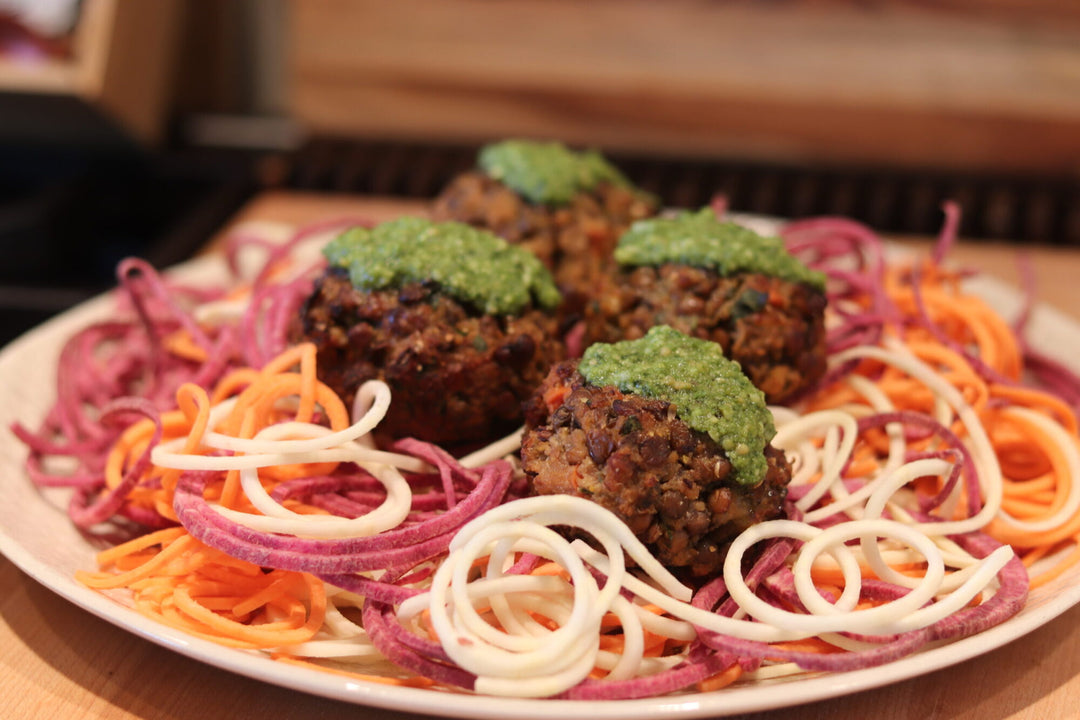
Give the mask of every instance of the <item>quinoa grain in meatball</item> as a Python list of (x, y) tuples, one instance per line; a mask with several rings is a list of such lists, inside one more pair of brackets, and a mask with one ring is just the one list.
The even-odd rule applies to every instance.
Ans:
[(763, 237), (737, 224), (720, 222), (710, 208), (695, 213), (683, 212), (669, 218), (658, 218), (637, 222), (620, 240), (615, 252), (619, 270), (603, 279), (593, 301), (585, 307), (586, 343), (640, 338), (653, 325), (666, 324), (695, 337), (718, 343), (729, 357), (739, 363), (752, 382), (764, 392), (768, 403), (784, 403), (814, 384), (824, 373), (826, 365), (824, 314), (826, 304), (823, 275), (809, 270), (786, 252), (780, 239)]
[(488, 230), (534, 253), (552, 272), (572, 311), (590, 294), (600, 273), (609, 265), (615, 242), (633, 221), (656, 214), (656, 200), (634, 188), (620, 172), (596, 152), (575, 153), (561, 144), (511, 140), (486, 146), (480, 151), (477, 170), (457, 176), (436, 199), (431, 213), (435, 219), (460, 221)]
[(775, 431), (762, 396), (712, 342), (693, 339), (667, 327), (656, 327), (642, 340), (590, 347), (580, 361), (568, 360), (555, 367), (526, 407), (526, 430), (522, 442), (522, 465), (534, 494), (570, 494), (590, 499), (617, 514), (665, 565), (690, 577), (705, 578), (720, 573), (726, 547), (738, 533), (753, 524), (782, 516), (791, 469), (783, 453), (768, 443)]
[(560, 299), (548, 272), (534, 257), (492, 235), (458, 223), (434, 223), (416, 218), (405, 218), (370, 229), (354, 228), (336, 239), (323, 251), (330, 263), (303, 308), (292, 339), (317, 344), (319, 377), (350, 403), (359, 385), (370, 379), (382, 379), (392, 388), (391, 408), (378, 430), (392, 437), (410, 436), (448, 445), (489, 441), (518, 427), (522, 420), (521, 404), (543, 379), (550, 366), (564, 357), (551, 310)]

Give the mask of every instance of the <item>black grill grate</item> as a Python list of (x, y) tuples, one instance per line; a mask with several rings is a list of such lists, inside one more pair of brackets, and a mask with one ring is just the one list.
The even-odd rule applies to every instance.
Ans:
[[(685, 207), (703, 206), (718, 192), (726, 195), (733, 210), (794, 218), (833, 214), (859, 219), (882, 233), (934, 235), (941, 224), (940, 203), (950, 199), (958, 201), (965, 212), (960, 234), (968, 238), (1059, 245), (1080, 245), (1080, 180), (1070, 177), (1039, 177), (889, 169), (785, 166), (738, 162), (666, 159), (610, 153), (610, 157), (640, 186), (658, 195), (667, 205)], [(293, 155), (288, 185), (296, 189), (431, 198), (455, 175), (473, 166), (478, 146), (359, 141), (352, 139), (316, 138)]]

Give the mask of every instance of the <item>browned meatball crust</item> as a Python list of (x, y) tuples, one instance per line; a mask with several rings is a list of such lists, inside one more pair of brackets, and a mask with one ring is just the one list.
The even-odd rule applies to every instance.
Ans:
[(647, 266), (622, 268), (604, 278), (595, 299), (585, 307), (586, 344), (639, 339), (653, 326), (664, 324), (691, 336), (719, 343), (727, 357), (738, 362), (753, 384), (764, 392), (769, 403), (782, 404), (814, 384), (826, 371), (824, 315), (826, 296), (813, 286), (759, 274), (744, 273), (723, 277), (712, 270), (671, 263), (655, 267)]
[(448, 445), (489, 441), (518, 427), (522, 420), (522, 403), (542, 381), (548, 369), (564, 355), (556, 334), (556, 320), (549, 314), (531, 308), (518, 316), (487, 316), (439, 291), (436, 284), (407, 284), (399, 290), (357, 291), (344, 268), (331, 267), (318, 279), (294, 329), (293, 340), (314, 342), (318, 348), (319, 378), (351, 403), (358, 386), (369, 379), (382, 379), (391, 387), (392, 403), (379, 431), (394, 438), (409, 436)]
[(642, 193), (608, 183), (601, 183), (590, 192), (579, 192), (568, 205), (556, 206), (531, 203), (505, 184), (480, 172), (467, 172), (452, 180), (434, 201), (432, 216), (434, 220), (455, 220), (488, 230), (534, 253), (551, 270), (568, 306), (580, 306), (583, 297), (589, 297), (600, 274), (611, 262), (611, 255), (618, 239), (634, 221), (654, 215), (657, 211), (655, 203)]
[(726, 455), (715, 441), (678, 419), (672, 403), (623, 393), (614, 387), (591, 387), (577, 371), (577, 361), (566, 361), (556, 366), (526, 406), (526, 430), (522, 443), (522, 465), (534, 494), (567, 494), (588, 498), (617, 514), (667, 567), (694, 578), (712, 577), (721, 571), (726, 548), (731, 539), (751, 524), (782, 516), (791, 469), (782, 452), (770, 445), (766, 447), (767, 470), (765, 479), (752, 487), (736, 483)]

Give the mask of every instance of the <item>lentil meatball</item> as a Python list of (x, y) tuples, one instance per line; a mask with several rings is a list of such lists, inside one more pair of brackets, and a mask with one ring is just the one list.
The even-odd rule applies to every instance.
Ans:
[(722, 277), (714, 270), (673, 263), (656, 266), (623, 267), (603, 278), (595, 298), (585, 306), (585, 344), (638, 339), (655, 325), (668, 325), (691, 336), (719, 343), (727, 357), (738, 362), (753, 384), (763, 391), (769, 403), (780, 404), (790, 400), (821, 378), (826, 368), (824, 316), (826, 298), (823, 292), (809, 284), (753, 273), (740, 273)]
[(636, 220), (654, 215), (658, 211), (655, 202), (647, 196), (633, 189), (606, 182), (600, 183), (590, 191), (580, 191), (565, 205), (534, 204), (502, 182), (478, 171), (463, 173), (450, 182), (435, 200), (431, 211), (433, 219), (458, 221), (488, 230), (532, 252), (547, 266), (564, 296), (564, 311), (574, 315), (591, 294), (601, 274), (610, 266), (612, 251), (620, 235)]
[(677, 417), (674, 404), (626, 393), (614, 387), (591, 387), (577, 370), (577, 361), (569, 360), (556, 365), (526, 406), (526, 429), (522, 443), (522, 464), (533, 494), (570, 494), (590, 499), (617, 514), (667, 567), (693, 578), (706, 578), (720, 573), (727, 545), (741, 530), (764, 520), (781, 517), (791, 470), (782, 451), (766, 445), (767, 471), (764, 479), (751, 487), (734, 481), (731, 465), (721, 447), (704, 433), (692, 429)]
[(436, 283), (407, 283), (399, 289), (364, 292), (355, 289), (346, 270), (332, 265), (320, 276), (294, 327), (292, 340), (313, 342), (317, 347), (320, 379), (351, 403), (360, 384), (370, 379), (381, 379), (390, 386), (393, 400), (379, 431), (393, 437), (409, 436), (446, 445), (484, 442), (511, 431), (522, 422), (522, 403), (540, 383), (551, 365), (564, 357), (553, 315), (531, 308), (518, 315), (486, 315), (442, 292)]

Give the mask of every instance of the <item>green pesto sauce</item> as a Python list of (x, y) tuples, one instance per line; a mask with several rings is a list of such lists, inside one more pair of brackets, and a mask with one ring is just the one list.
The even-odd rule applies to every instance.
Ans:
[(787, 252), (780, 238), (762, 236), (747, 228), (731, 222), (721, 222), (711, 208), (706, 207), (697, 212), (682, 211), (671, 217), (651, 218), (635, 222), (620, 239), (614, 254), (619, 264), (634, 266), (656, 266), (666, 263), (674, 263), (715, 270), (721, 277), (743, 272), (758, 273), (790, 281), (807, 283), (824, 291), (825, 275), (808, 268)]
[(436, 281), (447, 294), (488, 314), (519, 314), (532, 302), (544, 308), (555, 308), (560, 301), (560, 295), (549, 272), (532, 253), (510, 244), (491, 233), (457, 222), (436, 223), (422, 218), (408, 217), (381, 224), (371, 229), (360, 227), (349, 229), (330, 242), (322, 251), (330, 264), (347, 269), (352, 283), (357, 289), (368, 291), (402, 287), (405, 283)]
[(629, 181), (597, 151), (574, 152), (559, 142), (543, 142), (523, 140), (508, 140), (486, 146), (480, 151), (478, 162), (480, 169), (490, 177), (502, 182), (534, 204), (566, 205), (578, 192), (591, 190), (603, 182), (631, 188)]
[(586, 350), (579, 365), (582, 376), (593, 386), (613, 386), (624, 392), (666, 401), (675, 405), (677, 416), (693, 429), (706, 433), (723, 448), (733, 467), (736, 481), (745, 485), (753, 485), (764, 479), (767, 468), (764, 450), (775, 434), (772, 416), (765, 403), (764, 394), (749, 381), (737, 363), (726, 358), (718, 344), (690, 337), (667, 326), (654, 326), (642, 339), (611, 344), (594, 344)]

